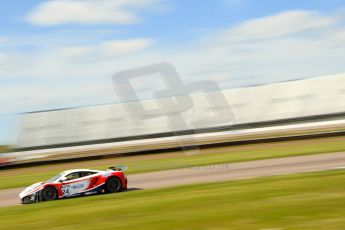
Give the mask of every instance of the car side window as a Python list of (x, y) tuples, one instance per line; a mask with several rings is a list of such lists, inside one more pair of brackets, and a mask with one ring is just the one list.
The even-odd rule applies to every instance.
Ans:
[(88, 171), (84, 171), (82, 172), (81, 173), (81, 177), (84, 177), (89, 176), (95, 174), (96, 174), (96, 172)]
[(75, 172), (70, 174), (69, 174), (66, 176), (67, 180), (67, 181), (76, 179), (80, 178), (80, 173), (79, 172)]

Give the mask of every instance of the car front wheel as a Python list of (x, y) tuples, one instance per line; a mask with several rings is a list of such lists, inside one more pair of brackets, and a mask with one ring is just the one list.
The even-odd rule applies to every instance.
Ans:
[(44, 201), (48, 201), (53, 200), (57, 198), (57, 192), (55, 188), (51, 187), (47, 187), (43, 189), (41, 194), (42, 196), (42, 200)]

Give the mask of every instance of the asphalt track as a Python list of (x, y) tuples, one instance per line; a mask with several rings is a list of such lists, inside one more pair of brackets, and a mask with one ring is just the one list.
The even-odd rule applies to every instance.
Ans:
[[(154, 172), (128, 175), (128, 180), (129, 190), (140, 189), (151, 189), (198, 183), (203, 183), (221, 181), (245, 179), (260, 177), (298, 173), (329, 170), (340, 168), (345, 168), (345, 152), (340, 152), (336, 153), (332, 153), (303, 156), (280, 158), (245, 162), (217, 165), (213, 165), (179, 169)], [(16, 188), (14, 189), (0, 190), (0, 207), (8, 206), (19, 205), (19, 200), (18, 195), (24, 188)]]

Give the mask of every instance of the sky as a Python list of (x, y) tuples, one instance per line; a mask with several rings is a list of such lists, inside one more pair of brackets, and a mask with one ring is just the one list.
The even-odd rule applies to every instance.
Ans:
[[(314, 77), (345, 72), (345, 0), (291, 0), (287, 1), (265, 0), (129, 0), (0, 0), (0, 144), (14, 143), (18, 121), (18, 114), (31, 111), (112, 103), (120, 101), (112, 87), (112, 76), (119, 71), (162, 62), (168, 62), (174, 65), (184, 82), (196, 82), (202, 80), (214, 80), (224, 89)], [(137, 85), (144, 98), (149, 98), (159, 83), (145, 81)]]

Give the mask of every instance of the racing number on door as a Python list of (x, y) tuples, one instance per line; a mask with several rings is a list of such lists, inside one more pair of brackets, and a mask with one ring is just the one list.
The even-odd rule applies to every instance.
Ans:
[(69, 190), (69, 186), (65, 185), (64, 186), (63, 185), (61, 189), (63, 194), (64, 195), (69, 195), (70, 191)]
[(66, 196), (74, 195), (82, 192), (86, 189), (87, 189), (90, 183), (90, 179), (87, 179), (85, 180), (73, 182), (71, 180), (68, 184), (64, 184), (61, 188), (63, 195)]
[(63, 196), (69, 196), (77, 194), (82, 192), (86, 189), (87, 189), (90, 184), (90, 179), (79, 180), (82, 176), (80, 172), (74, 172), (76, 173), (72, 173), (66, 176), (67, 180), (67, 182), (62, 185), (61, 190), (63, 194)]

